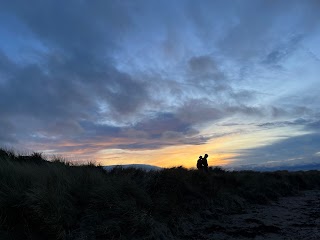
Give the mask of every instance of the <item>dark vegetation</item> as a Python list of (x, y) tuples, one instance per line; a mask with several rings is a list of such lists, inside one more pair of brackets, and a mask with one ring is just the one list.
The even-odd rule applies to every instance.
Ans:
[(320, 171), (296, 172), (281, 171), (275, 172), (257, 172), (249, 171), (229, 172), (219, 168), (211, 168), (208, 174), (194, 170), (190, 170), (180, 167), (155, 171), (146, 172), (142, 170), (115, 168), (110, 171), (106, 171), (101, 167), (91, 164), (75, 166), (61, 160), (46, 161), (41, 154), (35, 153), (30, 156), (20, 156), (9, 151), (0, 150), (0, 239), (172, 239), (176, 238), (195, 223), (204, 220), (208, 214), (212, 216), (240, 212), (250, 203), (267, 203), (283, 196), (295, 194), (300, 190), (320, 188)]

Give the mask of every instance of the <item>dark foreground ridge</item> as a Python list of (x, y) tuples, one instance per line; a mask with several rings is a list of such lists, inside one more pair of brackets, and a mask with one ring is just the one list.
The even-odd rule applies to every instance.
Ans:
[[(211, 168), (208, 173), (195, 170), (190, 170), (180, 167), (147, 172), (139, 169), (127, 168), (115, 168), (107, 172), (101, 167), (91, 164), (75, 166), (61, 160), (46, 161), (41, 154), (34, 153), (30, 156), (19, 156), (9, 151), (0, 150), (0, 239), (118, 239), (200, 239), (220, 233), (233, 237), (253, 238), (256, 233), (266, 232), (272, 234), (282, 233), (278, 226), (273, 225), (258, 218), (247, 216), (241, 221), (253, 227), (250, 231), (234, 226), (232, 230), (223, 225), (210, 221), (214, 219), (223, 219), (231, 214), (243, 214), (255, 204), (272, 204), (283, 196), (294, 196), (303, 190), (320, 189), (320, 171), (292, 172), (282, 171), (272, 172), (235, 171), (229, 173), (220, 168)], [(301, 227), (293, 223), (291, 227)]]

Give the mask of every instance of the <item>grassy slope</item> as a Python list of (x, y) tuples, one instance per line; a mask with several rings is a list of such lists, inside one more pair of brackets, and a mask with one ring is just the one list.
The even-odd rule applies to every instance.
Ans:
[(320, 171), (296, 172), (275, 172), (261, 173), (248, 171), (232, 172), (226, 172), (218, 168), (213, 169), (207, 174), (193, 170), (188, 170), (181, 167), (148, 172), (135, 169), (126, 169), (116, 168), (109, 172), (93, 165), (73, 166), (61, 161), (48, 162), (43, 159), (39, 153), (27, 158), (19, 156), (7, 151), (0, 150), (0, 239), (170, 239), (180, 233), (194, 221), (201, 219), (200, 212), (207, 209), (213, 214), (221, 214), (240, 211), (249, 203), (266, 203), (279, 197), (293, 194), (300, 190), (320, 188)]

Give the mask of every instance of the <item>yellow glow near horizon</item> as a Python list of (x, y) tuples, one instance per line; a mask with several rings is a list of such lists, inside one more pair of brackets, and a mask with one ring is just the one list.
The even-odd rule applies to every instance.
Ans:
[(235, 158), (240, 155), (240, 150), (259, 147), (262, 146), (267, 145), (285, 138), (304, 134), (308, 133), (297, 128), (287, 127), (281, 127), (281, 128), (258, 130), (246, 133), (238, 133), (213, 139), (204, 144), (198, 145), (192, 145), (172, 146), (160, 149), (150, 150), (122, 150), (118, 149), (104, 150), (100, 151), (96, 156), (97, 161), (102, 165), (133, 164), (133, 163), (154, 165), (162, 167), (166, 167), (183, 166), (189, 168), (195, 167), (199, 155), (209, 154), (208, 162), (210, 166), (223, 166), (231, 164), (235, 162)]
[(162, 167), (166, 167), (183, 166), (189, 168), (194, 167), (199, 155), (209, 154), (208, 162), (210, 166), (211, 165), (220, 166), (228, 164), (231, 158), (236, 156), (236, 154), (228, 153), (220, 153), (212, 154), (210, 150), (206, 150), (208, 146), (204, 147), (187, 145), (182, 147), (170, 147), (159, 150), (132, 151), (124, 151), (120, 153), (116, 154), (103, 154), (97, 158), (98, 162), (102, 165), (133, 164), (131, 163), (144, 164), (148, 164)]

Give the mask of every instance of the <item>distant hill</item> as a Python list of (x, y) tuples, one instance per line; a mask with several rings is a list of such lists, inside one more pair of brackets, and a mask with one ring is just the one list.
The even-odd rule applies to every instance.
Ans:
[(114, 165), (104, 166), (102, 167), (106, 170), (110, 170), (116, 167), (127, 168), (131, 168), (140, 169), (148, 171), (155, 170), (160, 170), (163, 168), (151, 165), (143, 164), (126, 164), (124, 165)]
[(291, 171), (303, 171), (316, 170), (320, 170), (320, 164), (318, 163), (312, 163), (310, 164), (305, 164), (290, 166), (282, 165), (284, 166), (260, 166), (248, 165), (235, 167), (231, 170), (235, 170), (239, 171), (244, 170), (263, 171), (280, 171), (284, 170)]

